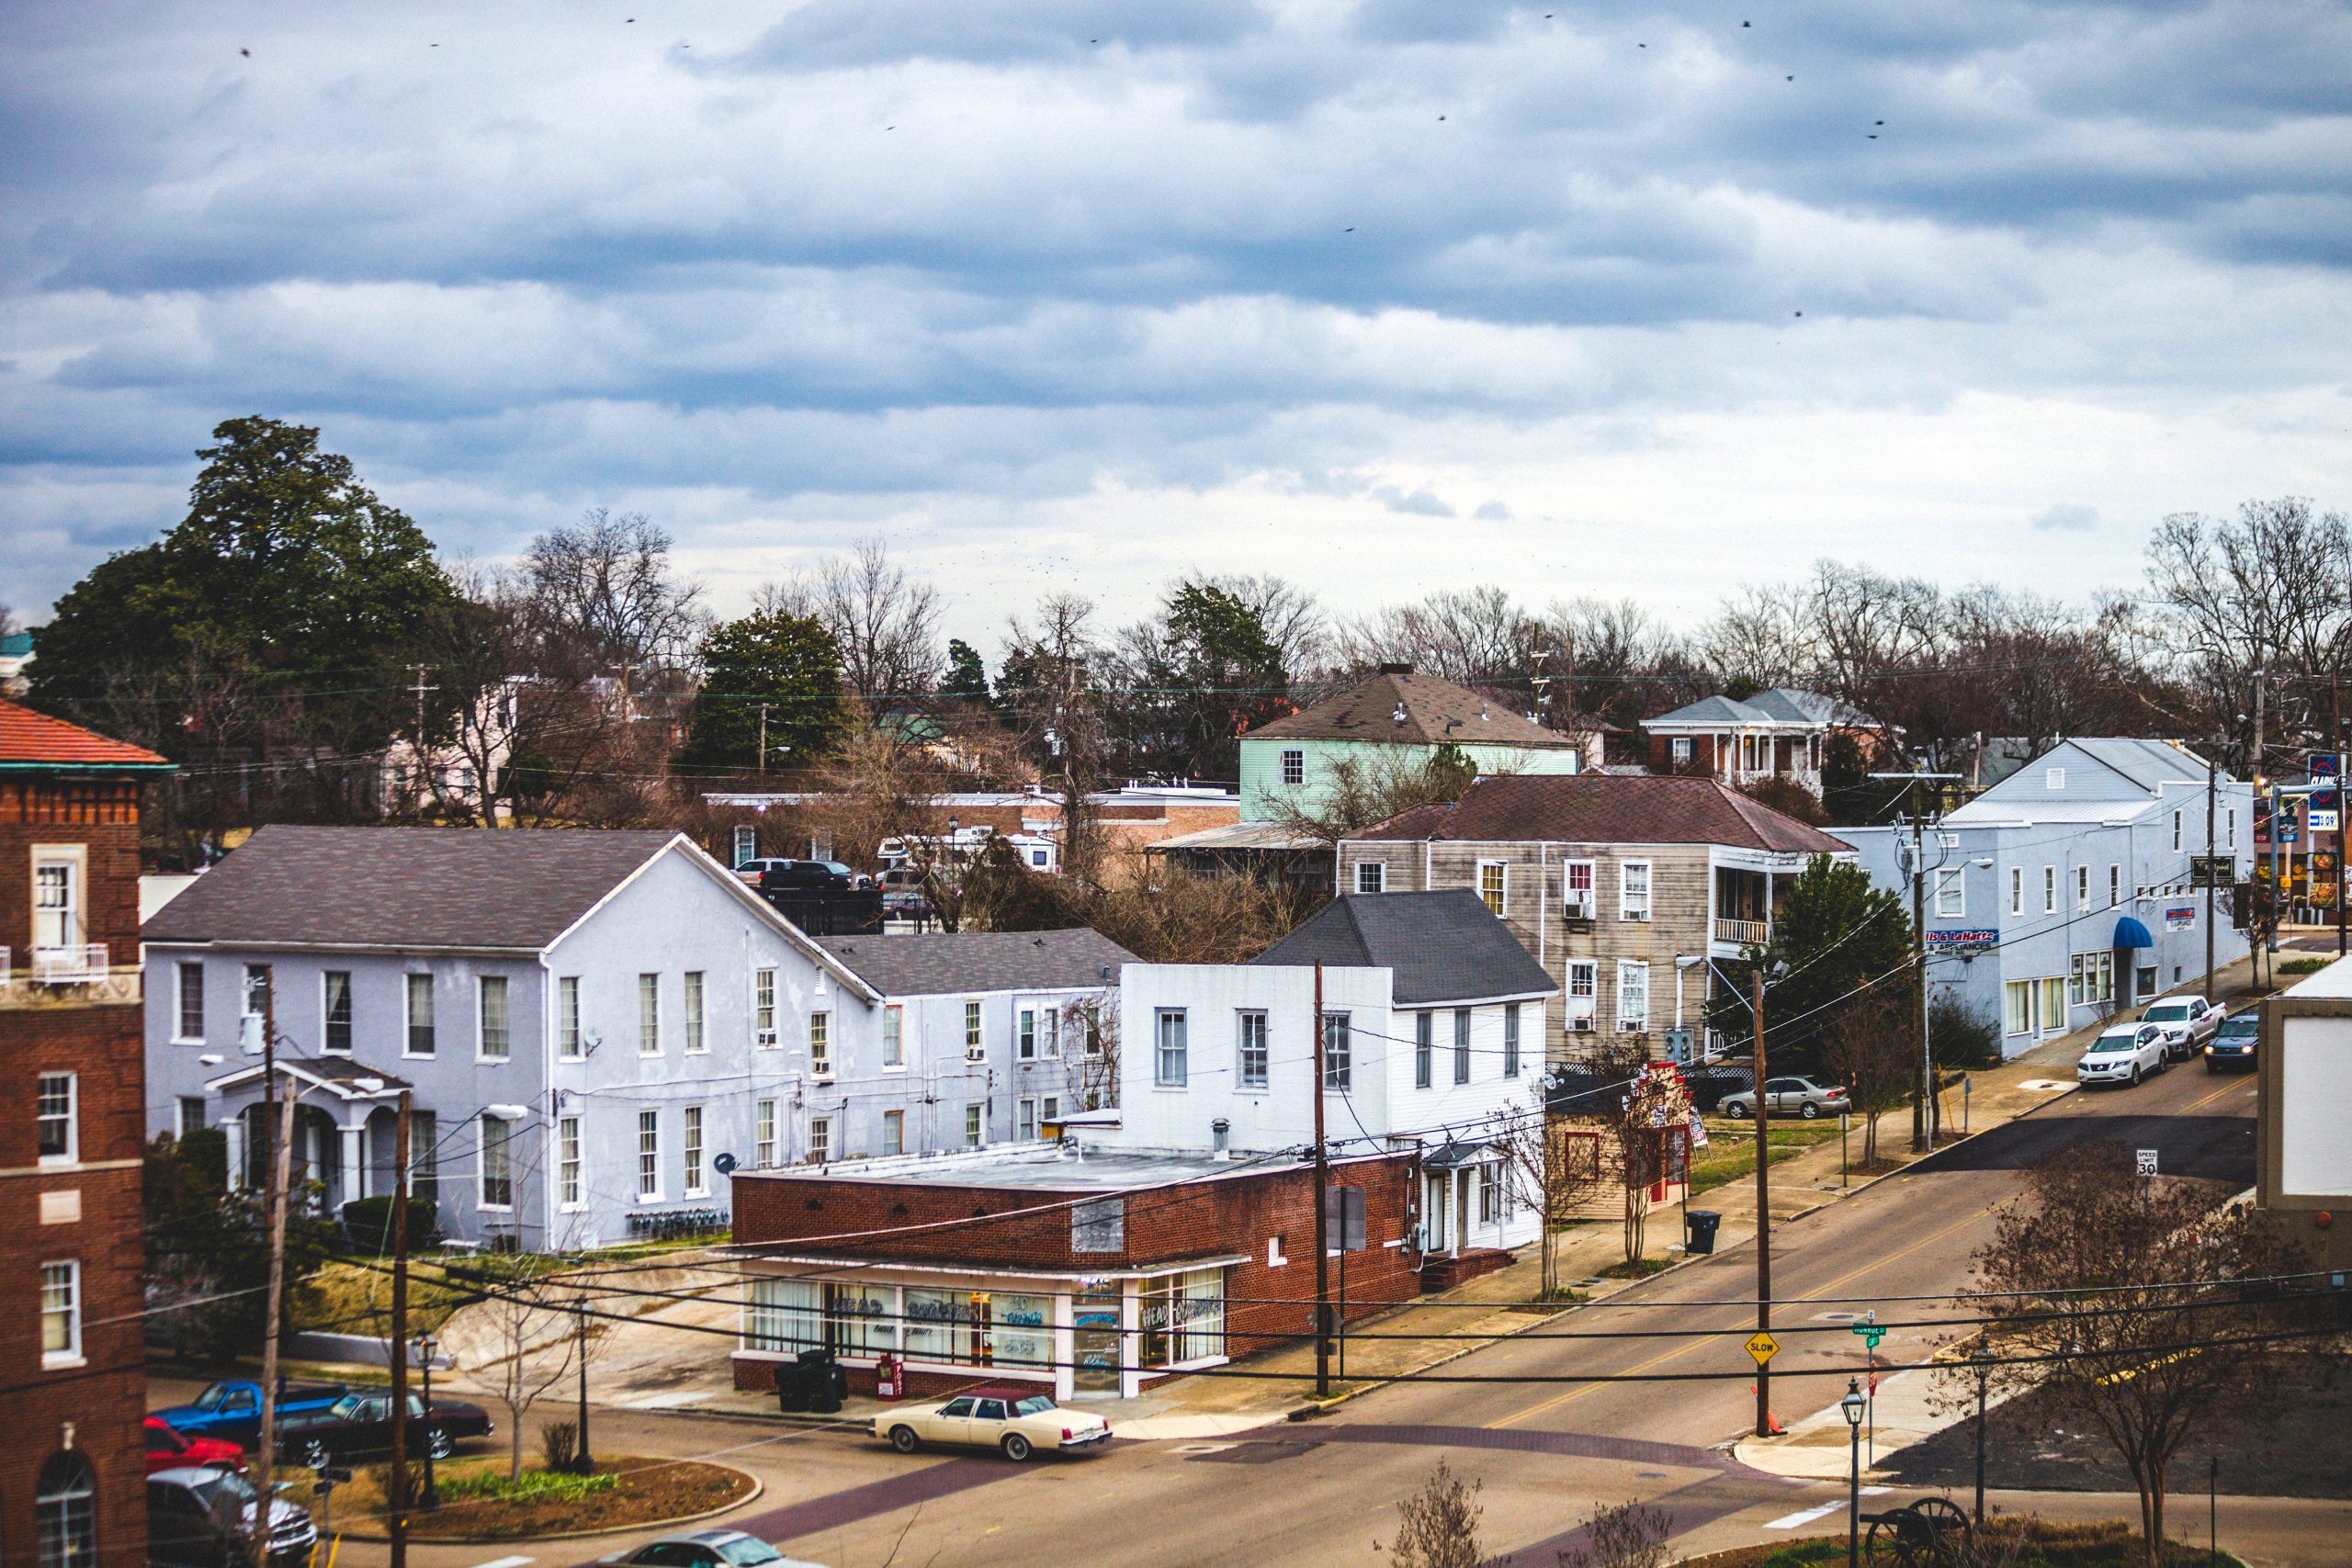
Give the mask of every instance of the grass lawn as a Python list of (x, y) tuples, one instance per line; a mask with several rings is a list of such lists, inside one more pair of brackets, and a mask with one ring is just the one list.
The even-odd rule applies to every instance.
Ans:
[[(1690, 1162), (1690, 1191), (1695, 1195), (1754, 1173), (1756, 1154), (1751, 1122), (1738, 1128), (1710, 1126), (1710, 1146)], [(1772, 1163), (1780, 1163), (1806, 1149), (1838, 1138), (1838, 1129), (1834, 1117), (1813, 1122), (1771, 1122), (1768, 1129)]]
[[(1979, 1543), (1984, 1561), (2001, 1562), (2005, 1568), (2142, 1568), (2143, 1555), (2136, 1529), (2121, 1523), (2061, 1525), (2029, 1517), (1990, 1519)], [(1846, 1562), (1847, 1540), (1842, 1535), (1745, 1547), (1687, 1561), (1682, 1568), (1838, 1568)], [(2175, 1541), (2167, 1549), (2166, 1562), (2199, 1568), (2245, 1568), (2240, 1560), (2226, 1552), (2216, 1556)]]
[[(412, 1514), (412, 1540), (522, 1540), (628, 1527), (706, 1513), (750, 1495), (755, 1483), (741, 1472), (704, 1462), (626, 1457), (599, 1458), (597, 1473), (583, 1478), (547, 1471), (538, 1458), (527, 1458), (520, 1483), (508, 1481), (506, 1459), (500, 1456), (455, 1460), (436, 1465), (436, 1485), (442, 1506), (431, 1514)], [(363, 1468), (333, 1495), (333, 1520), (343, 1529), (371, 1536), (382, 1533), (388, 1465)], [(316, 1502), (299, 1487), (293, 1495), (319, 1512)], [(412, 1467), (412, 1486), (420, 1472)]]

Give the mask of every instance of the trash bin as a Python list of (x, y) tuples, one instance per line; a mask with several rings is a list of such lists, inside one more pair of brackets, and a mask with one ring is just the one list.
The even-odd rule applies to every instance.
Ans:
[(1701, 1210), (1685, 1210), (1685, 1250), (1687, 1255), (1712, 1255), (1721, 1219), (1719, 1212)]
[(807, 1412), (809, 1407), (809, 1380), (805, 1376), (802, 1366), (794, 1361), (775, 1365), (774, 1378), (780, 1411), (786, 1414)]
[(829, 1347), (801, 1351), (797, 1358), (797, 1371), (806, 1409), (814, 1414), (834, 1414), (840, 1411), (847, 1393), (845, 1370), (840, 1366), (833, 1351)]

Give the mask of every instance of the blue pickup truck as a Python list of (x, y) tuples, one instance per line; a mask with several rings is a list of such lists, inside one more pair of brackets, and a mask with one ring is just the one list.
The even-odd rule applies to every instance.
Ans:
[[(195, 1402), (152, 1413), (184, 1435), (226, 1438), (251, 1449), (258, 1445), (261, 1408), (261, 1384), (251, 1380), (228, 1380), (211, 1383)], [(351, 1391), (346, 1384), (282, 1385), (277, 1408), (281, 1417), (297, 1412), (323, 1411)]]

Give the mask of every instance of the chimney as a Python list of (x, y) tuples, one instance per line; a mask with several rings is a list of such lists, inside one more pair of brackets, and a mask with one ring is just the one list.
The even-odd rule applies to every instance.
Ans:
[(1377, 667), (1377, 672), (1384, 675), (1409, 675), (1415, 672), (1415, 665), (1410, 662), (1382, 662)]

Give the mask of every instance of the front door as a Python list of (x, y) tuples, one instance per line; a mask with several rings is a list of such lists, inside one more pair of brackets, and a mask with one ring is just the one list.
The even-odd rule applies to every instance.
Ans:
[(1072, 1295), (1073, 1393), (1118, 1395), (1121, 1392), (1122, 1334), (1121, 1330), (1122, 1286), (1114, 1280), (1086, 1286)]
[(1445, 1250), (1448, 1245), (1448, 1222), (1449, 1209), (1446, 1177), (1442, 1172), (1426, 1175), (1423, 1210), (1428, 1232), (1424, 1239), (1423, 1252), (1432, 1254)]
[(1470, 1229), (1470, 1192), (1472, 1168), (1463, 1168), (1455, 1172), (1453, 1186), (1455, 1214), (1453, 1249), (1457, 1254)]

